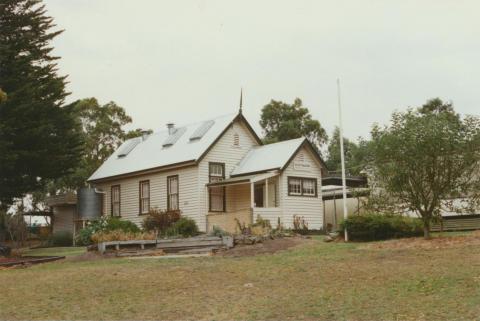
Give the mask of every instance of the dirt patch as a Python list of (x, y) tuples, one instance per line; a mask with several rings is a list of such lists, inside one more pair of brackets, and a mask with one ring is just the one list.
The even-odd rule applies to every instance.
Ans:
[(250, 245), (238, 245), (231, 249), (217, 253), (218, 256), (233, 257), (253, 256), (258, 255), (267, 254), (271, 254), (297, 246), (311, 242), (313, 241), (309, 238), (299, 237), (287, 237), (271, 240), (266, 240), (261, 243)]
[(367, 244), (361, 247), (367, 249), (439, 249), (472, 246), (480, 246), (480, 230), (467, 235), (449, 236), (438, 236), (428, 240), (426, 240), (420, 237), (410, 238), (391, 240)]
[(68, 257), (67, 257), (65, 261), (74, 262), (93, 261), (106, 259), (115, 257), (115, 254), (107, 253), (103, 255), (96, 251), (87, 251), (86, 253), (79, 255)]

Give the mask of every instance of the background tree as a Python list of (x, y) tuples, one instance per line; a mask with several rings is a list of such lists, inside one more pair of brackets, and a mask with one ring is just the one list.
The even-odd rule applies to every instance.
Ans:
[(318, 148), (327, 141), (328, 137), (325, 130), (321, 126), (319, 121), (313, 119), (308, 109), (302, 106), (302, 99), (296, 98), (292, 105), (279, 101), (271, 100), (269, 104), (265, 105), (262, 109), (260, 124), (265, 134), (264, 143), (272, 143), (297, 138), (305, 136)]
[[(363, 139), (359, 138), (358, 144), (344, 137), (344, 142), (345, 164), (347, 175), (360, 175), (366, 166), (369, 154), (368, 150), (369, 146), (369, 142)], [(340, 142), (340, 132), (338, 127), (336, 127), (329, 141), (327, 150), (328, 152), (326, 159), (326, 165), (330, 171), (341, 171)]]
[(432, 220), (439, 217), (443, 201), (449, 198), (467, 197), (472, 200), (478, 199), (479, 186), (480, 142), (480, 118), (471, 116), (463, 118), (455, 113), (450, 103), (444, 103), (438, 98), (429, 101), (424, 105), (416, 110), (411, 109), (405, 112), (397, 112), (392, 115), (391, 125), (381, 128), (377, 126), (372, 130), (373, 148), (373, 161), (375, 176), (379, 181), (382, 187), (395, 198), (406, 205), (421, 216), (424, 226), (424, 237), (429, 239), (429, 231)]
[[(140, 136), (144, 130), (138, 129), (126, 132), (123, 127), (132, 122), (131, 117), (126, 114), (125, 110), (114, 102), (110, 102), (104, 105), (100, 105), (96, 98), (87, 98), (76, 101), (68, 106), (72, 108), (75, 119), (81, 124), (81, 133), (84, 144), (84, 153), (79, 164), (73, 173), (63, 177), (50, 187), (49, 192), (53, 193), (57, 191), (73, 190), (85, 186), (88, 178), (118, 147), (124, 140)], [(153, 131), (149, 130), (146, 132), (150, 133)]]
[(0, 201), (3, 208), (12, 203), (14, 199), (41, 188), (50, 180), (66, 175), (76, 166), (81, 154), (81, 136), (77, 134), (79, 129), (70, 109), (61, 107), (67, 94), (65, 90), (65, 77), (57, 74), (57, 65), (55, 61), (60, 58), (52, 56), (50, 42), (63, 31), (51, 31), (55, 26), (52, 18), (47, 16), (45, 8), (39, 0), (3, 0), (0, 5), (0, 88), (9, 96), (0, 103)]

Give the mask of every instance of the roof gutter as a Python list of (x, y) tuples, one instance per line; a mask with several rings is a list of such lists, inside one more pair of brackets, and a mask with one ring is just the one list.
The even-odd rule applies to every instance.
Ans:
[(109, 181), (126, 178), (142, 175), (150, 174), (160, 172), (186, 167), (193, 166), (197, 164), (195, 160), (188, 160), (190, 161), (185, 161), (177, 163), (161, 166), (143, 170), (122, 174), (105, 177), (97, 179), (90, 179), (86, 182), (92, 184), (97, 184), (103, 182)]
[(275, 168), (274, 168), (262, 170), (250, 172), (238, 174), (230, 175), (230, 177), (235, 178), (233, 177), (238, 177), (250, 175), (260, 174), (270, 172), (270, 171), (281, 170), (281, 168), (277, 167)]

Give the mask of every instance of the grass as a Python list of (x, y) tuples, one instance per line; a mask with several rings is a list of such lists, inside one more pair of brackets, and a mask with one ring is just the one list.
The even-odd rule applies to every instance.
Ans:
[(86, 248), (84, 247), (53, 247), (51, 248), (42, 248), (32, 249), (28, 250), (23, 253), (24, 256), (65, 256), (67, 257), (74, 256), (82, 254), (86, 252)]
[(460, 247), (427, 250), (415, 249), (370, 249), (359, 243), (323, 243), (319, 237), (311, 242), (290, 250), (271, 255), (234, 258), (220, 257), (164, 260), (139, 260), (117, 259), (77, 262), (62, 262), (37, 265), (27, 269), (0, 271), (0, 282), (3, 294), (0, 298), (0, 319), (176, 319), (205, 320), (259, 319), (324, 320), (426, 320), (477, 319), (480, 313), (480, 247), (466, 244)]

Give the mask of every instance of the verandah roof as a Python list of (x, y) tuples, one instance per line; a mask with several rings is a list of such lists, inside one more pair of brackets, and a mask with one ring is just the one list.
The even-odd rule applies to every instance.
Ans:
[(207, 187), (220, 186), (236, 185), (241, 184), (246, 184), (253, 183), (264, 180), (268, 178), (274, 177), (279, 175), (280, 171), (271, 171), (273, 172), (269, 172), (260, 174), (252, 175), (237, 177), (229, 178), (222, 181), (216, 182), (214, 182), (206, 184)]

